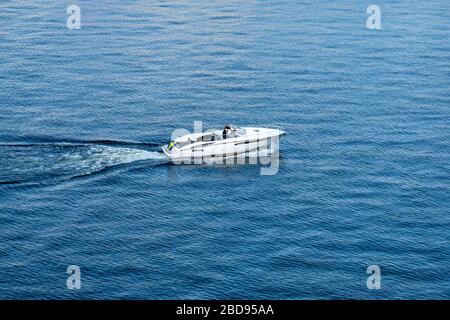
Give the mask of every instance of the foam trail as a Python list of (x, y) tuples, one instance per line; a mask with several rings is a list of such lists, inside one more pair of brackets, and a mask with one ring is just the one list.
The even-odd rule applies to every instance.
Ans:
[(121, 147), (115, 147), (106, 145), (88, 144), (52, 143), (29, 145), (0, 145), (0, 183), (5, 184), (24, 182), (62, 181), (76, 177), (89, 175), (111, 167), (128, 164), (140, 161), (146, 161), (146, 164), (159, 164), (167, 162), (165, 155), (159, 152), (135, 148)]

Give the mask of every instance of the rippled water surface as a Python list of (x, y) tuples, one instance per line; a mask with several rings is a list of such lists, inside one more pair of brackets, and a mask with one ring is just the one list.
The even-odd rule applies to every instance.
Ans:
[[(175, 299), (179, 298), (276, 299), (310, 299), (449, 298), (450, 290), (450, 109), (450, 4), (447, 0), (415, 1), (378, 1), (382, 15), (382, 30), (367, 30), (365, 1), (80, 1), (82, 29), (66, 29), (66, 9), (73, 1), (1, 1), (0, 13), (0, 298), (48, 299), (99, 298)], [(262, 177), (259, 165), (199, 166), (170, 166), (158, 150), (176, 128), (191, 129), (199, 119), (208, 130), (230, 122), (239, 125), (281, 125), (288, 134), (281, 141), (279, 173)], [(73, 291), (66, 289), (66, 268), (73, 264), (81, 267), (82, 289)], [(367, 290), (366, 267), (373, 264), (381, 266), (382, 290)]]

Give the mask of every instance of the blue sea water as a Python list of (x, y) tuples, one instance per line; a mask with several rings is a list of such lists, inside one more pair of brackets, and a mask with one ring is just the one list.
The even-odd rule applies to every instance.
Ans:
[[(368, 30), (366, 9), (373, 1), (237, 1), (233, 0), (165, 1), (18, 1), (0, 1), (0, 299), (449, 299), (450, 295), (450, 2), (446, 0), (416, 1), (376, 0), (381, 10), (381, 30)], [(194, 121), (202, 121), (205, 128), (221, 127), (228, 122), (240, 125), (283, 125), (288, 135), (281, 140), (279, 173), (262, 177), (259, 165), (197, 166), (167, 164), (158, 149), (178, 127), (192, 130)], [(81, 7), (81, 30), (66, 29), (67, 7), (73, 3)], [(70, 264), (81, 267), (81, 290), (68, 290), (66, 269)], [(367, 289), (367, 266), (378, 265), (381, 270), (381, 290)]]

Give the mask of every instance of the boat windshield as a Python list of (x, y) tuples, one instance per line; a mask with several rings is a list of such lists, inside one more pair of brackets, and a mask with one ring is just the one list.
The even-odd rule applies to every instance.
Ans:
[(244, 135), (246, 134), (244, 133), (246, 133), (244, 129), (236, 126), (230, 125), (230, 127), (234, 133), (235, 133), (241, 136)]

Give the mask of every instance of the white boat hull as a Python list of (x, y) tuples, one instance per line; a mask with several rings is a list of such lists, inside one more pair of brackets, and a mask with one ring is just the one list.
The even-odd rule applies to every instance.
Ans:
[(259, 128), (247, 128), (241, 128), (251, 134), (215, 141), (209, 141), (190, 144), (182, 148), (174, 148), (170, 150), (167, 145), (162, 147), (163, 152), (168, 156), (173, 163), (178, 164), (217, 164), (240, 163), (252, 162), (259, 157), (266, 157), (278, 153), (279, 138), (286, 133), (282, 129)]

